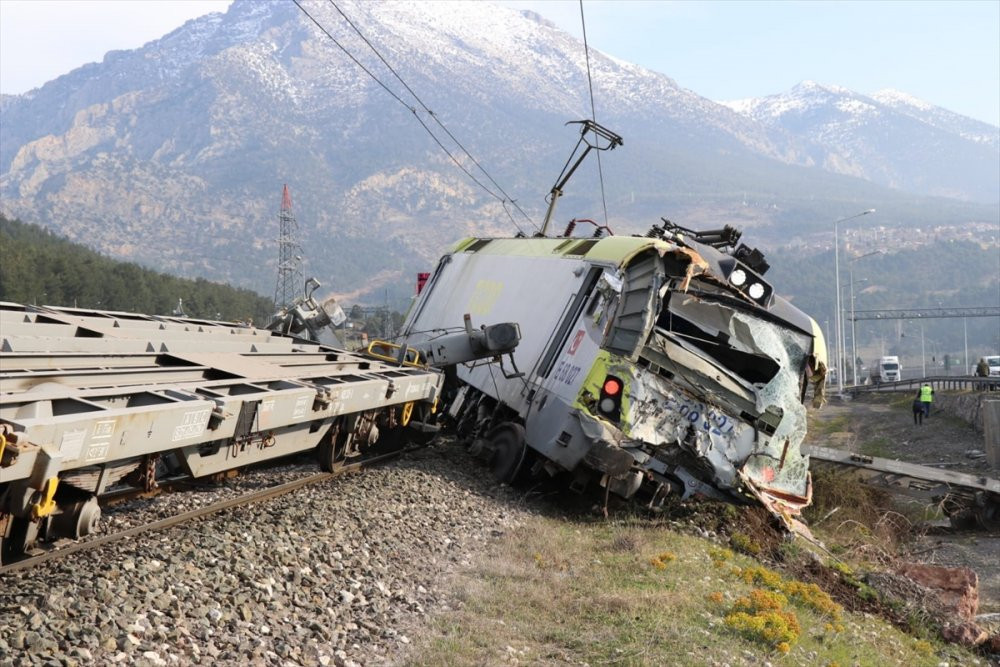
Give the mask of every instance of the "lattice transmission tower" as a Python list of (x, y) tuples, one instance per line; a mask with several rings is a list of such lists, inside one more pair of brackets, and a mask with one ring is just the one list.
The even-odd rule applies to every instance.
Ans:
[(304, 276), (302, 263), (303, 251), (298, 238), (298, 226), (293, 214), (290, 194), (287, 184), (283, 188), (282, 202), (279, 218), (280, 229), (278, 241), (279, 251), (277, 278), (274, 299), (275, 312), (293, 305), (297, 297), (302, 294), (304, 282)]

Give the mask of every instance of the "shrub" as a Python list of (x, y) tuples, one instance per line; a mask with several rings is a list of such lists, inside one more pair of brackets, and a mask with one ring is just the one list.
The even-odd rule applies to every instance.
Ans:
[(753, 541), (745, 534), (737, 532), (731, 536), (730, 541), (732, 547), (736, 550), (752, 556), (756, 556), (760, 554), (762, 550), (760, 545)]

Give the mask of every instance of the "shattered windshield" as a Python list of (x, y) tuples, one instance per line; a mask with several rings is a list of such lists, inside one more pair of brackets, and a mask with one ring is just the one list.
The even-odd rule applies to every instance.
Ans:
[(800, 374), (809, 350), (809, 337), (796, 332), (745, 314), (735, 314), (734, 319), (745, 322), (760, 347), (774, 356), (780, 366), (772, 381), (757, 391), (757, 410), (781, 414), (780, 421), (770, 438), (759, 440), (759, 447), (744, 465), (744, 471), (750, 478), (767, 487), (802, 496), (807, 493), (808, 458), (801, 455), (799, 447), (805, 436), (807, 427), (806, 409), (800, 400)]
[(736, 309), (730, 305), (683, 293), (674, 293), (663, 308), (656, 324), (661, 333), (668, 334), (677, 339), (684, 348), (694, 350), (736, 376), (760, 395), (760, 390), (773, 382), (783, 369), (795, 378), (795, 396), (799, 394), (800, 382), (806, 359), (811, 349), (811, 339), (808, 335)]
[(800, 455), (799, 446), (806, 433), (806, 410), (801, 401), (801, 386), (806, 358), (811, 350), (811, 336), (735, 308), (730, 305), (683, 293), (673, 293), (657, 321), (658, 333), (672, 338), (683, 348), (711, 361), (711, 366), (701, 367), (690, 365), (685, 371), (707, 376), (718, 382), (721, 377), (736, 377), (745, 388), (759, 418), (755, 426), (763, 432), (758, 444), (743, 466), (743, 471), (758, 484), (798, 495), (806, 493), (808, 459)]
[(746, 322), (732, 317), (736, 311), (732, 308), (675, 292), (666, 308), (662, 311), (657, 326), (684, 340), (750, 384), (761, 385), (769, 383), (778, 371), (777, 361), (757, 345)]

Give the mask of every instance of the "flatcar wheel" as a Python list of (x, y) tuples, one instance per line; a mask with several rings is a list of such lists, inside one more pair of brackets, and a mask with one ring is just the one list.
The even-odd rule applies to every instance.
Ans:
[(343, 432), (343, 424), (339, 422), (333, 425), (318, 446), (317, 455), (321, 470), (325, 472), (334, 472), (344, 465), (346, 448), (349, 434)]
[(525, 457), (526, 446), (524, 428), (518, 424), (509, 422), (501, 425), (493, 432), (490, 443), (493, 454), (490, 464), (491, 472), (497, 481), (503, 483), (511, 483), (516, 476)]
[(10, 517), (6, 533), (0, 537), (0, 564), (8, 564), (25, 558), (28, 552), (34, 545), (38, 536), (39, 524), (26, 518), (16, 517)]
[(85, 499), (61, 507), (61, 513), (53, 516), (49, 529), (49, 533), (74, 539), (78, 539), (97, 532), (101, 516), (101, 509), (96, 496), (90, 496)]

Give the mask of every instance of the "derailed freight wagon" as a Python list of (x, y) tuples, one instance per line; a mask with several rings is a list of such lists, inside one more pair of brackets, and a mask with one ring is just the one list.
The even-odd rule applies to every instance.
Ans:
[(654, 505), (670, 492), (760, 501), (788, 522), (811, 498), (808, 459), (799, 450), (806, 431), (805, 396), (809, 380), (820, 381), (825, 370), (825, 344), (816, 322), (781, 298), (761, 276), (767, 265), (758, 251), (735, 245), (740, 233), (731, 228), (702, 236), (666, 223), (645, 237), (567, 238), (469, 238), (458, 243), (442, 259), (412, 307), (401, 332), (409, 343), (439, 336), (438, 322), (452, 322), (468, 312), (473, 318), (519, 322), (522, 340), (514, 355), (515, 367), (499, 372), (495, 366), (459, 366), (446, 412), (489, 460), (495, 476), (508, 482), (518, 475), (570, 472), (573, 486), (582, 488), (593, 478), (611, 492), (626, 498), (640, 494)]

